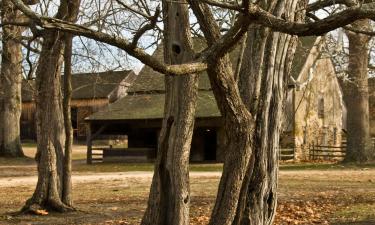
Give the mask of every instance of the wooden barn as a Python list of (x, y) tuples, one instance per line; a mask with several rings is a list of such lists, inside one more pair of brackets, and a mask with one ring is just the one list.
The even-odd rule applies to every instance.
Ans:
[[(95, 113), (86, 119), (88, 126), (88, 150), (87, 155), (88, 163), (92, 162), (96, 155), (99, 155), (99, 161), (103, 155), (103, 160), (126, 160), (131, 161), (138, 160), (142, 161), (151, 160), (156, 156), (157, 142), (162, 122), (164, 106), (164, 76), (146, 65), (141, 71), (133, 85), (129, 88), (127, 96), (110, 105), (103, 110)], [(214, 97), (211, 88), (207, 74), (203, 72), (199, 77), (199, 90), (195, 126), (190, 157), (191, 161), (222, 161), (225, 150), (223, 122)], [(300, 95), (303, 91), (303, 87), (297, 87), (299, 83), (307, 83), (307, 87), (322, 85), (324, 81), (335, 79), (330, 68), (326, 70), (321, 66), (330, 66), (325, 59), (320, 59), (322, 40), (315, 37), (307, 37), (301, 39), (293, 71), (293, 76), (296, 80), (291, 82), (291, 93), (294, 93), (292, 97), (294, 103), (309, 101), (319, 102), (331, 93), (316, 95), (310, 94), (308, 99)], [(93, 148), (93, 141), (100, 139), (114, 138), (118, 135), (128, 135), (128, 147), (115, 149), (112, 145), (108, 148)], [(298, 122), (294, 121), (301, 118), (290, 114), (288, 122), (292, 124), (287, 134), (283, 144), (288, 146), (297, 144), (296, 140), (303, 134), (296, 131)], [(310, 114), (318, 114), (317, 108), (305, 103), (297, 109), (311, 110)], [(153, 54), (162, 60), (163, 56), (162, 48), (160, 45)], [(294, 113), (296, 104), (288, 104), (289, 111)], [(307, 71), (312, 71), (316, 75), (311, 78), (306, 78)], [(337, 120), (338, 125), (336, 129), (341, 130), (341, 119), (338, 115)], [(231, 58), (235, 63), (239, 54), (232, 53)], [(325, 123), (319, 123), (319, 129), (324, 129)], [(330, 118), (328, 108), (328, 103), (325, 118)], [(341, 98), (340, 94), (335, 94), (334, 98)], [(329, 87), (333, 93), (334, 85)], [(96, 154), (95, 150), (102, 151)], [(318, 83), (313, 85), (310, 83)]]
[[(72, 77), (72, 98), (71, 105), (72, 123), (75, 137), (81, 138), (85, 138), (86, 132), (84, 119), (91, 114), (100, 110), (119, 99), (125, 96), (127, 92), (126, 92), (131, 83), (135, 80), (136, 76), (133, 71), (109, 71), (111, 72), (74, 74)], [(36, 139), (35, 118), (34, 87), (34, 81), (24, 81), (22, 85), (22, 104), (21, 127), (21, 138), (26, 139)]]

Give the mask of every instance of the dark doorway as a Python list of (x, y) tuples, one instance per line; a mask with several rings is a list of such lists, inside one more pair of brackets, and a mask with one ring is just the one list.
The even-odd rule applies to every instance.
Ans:
[(194, 130), (194, 131), (191, 148), (190, 159), (190, 161), (195, 162), (208, 161), (212, 161), (216, 160), (216, 150), (217, 144), (216, 131), (215, 129), (207, 128), (198, 128)]
[(78, 108), (76, 107), (71, 107), (71, 120), (73, 131), (74, 137), (77, 137), (78, 122), (77, 118), (78, 112)]
[(212, 161), (216, 160), (216, 156), (217, 140), (216, 130), (212, 129), (206, 129), (204, 132), (204, 138), (205, 160)]

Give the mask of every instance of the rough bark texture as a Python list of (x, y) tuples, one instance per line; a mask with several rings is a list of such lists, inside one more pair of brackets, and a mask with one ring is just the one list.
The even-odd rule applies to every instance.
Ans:
[[(65, 192), (64, 188), (70, 186), (70, 177), (64, 177), (64, 175), (70, 175), (64, 172), (64, 153), (65, 135), (61, 85), (61, 69), (65, 44), (64, 34), (58, 31), (45, 31), (43, 34), (43, 43), (38, 66), (36, 72), (36, 108), (37, 130), (37, 150), (36, 159), (38, 167), (38, 180), (36, 188), (33, 195), (26, 203), (23, 209), (26, 212), (30, 211), (33, 212), (40, 208), (45, 208), (62, 212), (72, 210), (70, 198), (70, 192)], [(62, 1), (55, 18), (63, 18), (72, 19), (77, 11), (79, 4), (77, 0), (73, 8), (67, 1)]]
[[(252, 154), (252, 144), (254, 125), (254, 121), (252, 116), (246, 108), (241, 99), (230, 61), (228, 55), (217, 57), (214, 56), (209, 59), (207, 72), (209, 76), (212, 88), (221, 113), (225, 121), (224, 128), (228, 139), (226, 149), (223, 171), (215, 204), (209, 224), (214, 225), (227, 225), (232, 223), (236, 213), (237, 206), (242, 184), (250, 158)], [(208, 6), (199, 2), (191, 0), (189, 2), (198, 20), (202, 30), (209, 45), (213, 44), (220, 36), (219, 28), (216, 23)], [(239, 32), (246, 33), (243, 30)]]
[[(256, 124), (254, 139), (254, 154), (248, 166), (247, 173), (242, 188), (237, 210), (237, 214), (233, 224), (250, 225), (267, 225), (272, 224), (276, 213), (278, 173), (278, 154), (279, 140), (281, 125), (282, 110), (286, 93), (286, 87), (290, 73), (291, 65), (297, 45), (296, 38), (289, 35), (271, 32), (266, 28), (250, 28), (248, 32), (248, 44), (245, 54), (247, 57), (240, 74), (240, 88), (243, 100), (247, 105), (249, 110), (255, 114)], [(282, 14), (288, 15), (287, 19), (293, 21), (301, 21), (303, 17), (303, 11), (296, 14), (296, 10), (298, 1), (262, 2), (273, 14), (279, 16)], [(299, 8), (303, 8), (304, 2), (300, 2)]]
[(37, 140), (37, 152), (36, 159), (38, 166), (38, 181), (36, 189), (31, 199), (28, 200), (24, 210), (34, 210), (35, 208), (44, 207), (60, 211), (64, 211), (69, 208), (62, 202), (63, 184), (63, 169), (64, 147), (65, 137), (62, 104), (62, 96), (60, 82), (60, 76), (62, 60), (62, 53), (64, 46), (61, 32), (48, 31), (44, 34), (43, 39), (42, 51), (40, 55), (39, 64), (36, 73), (36, 88), (37, 92), (36, 97)]
[[(149, 197), (148, 206), (142, 221), (142, 225), (189, 225), (189, 219), (190, 194), (189, 181), (189, 171), (188, 167), (189, 163), (190, 148), (194, 125), (194, 120), (197, 95), (197, 75), (188, 75), (190, 76), (178, 77), (166, 76), (165, 81), (166, 93), (165, 108), (163, 124), (159, 139), (157, 161), (156, 159), (155, 170)], [(192, 47), (190, 38), (188, 6), (181, 1), (175, 2), (163, 1), (164, 28), (164, 56), (166, 64), (180, 64), (188, 61), (192, 59)]]
[[(374, 159), (374, 150), (370, 139), (369, 104), (368, 79), (368, 60), (370, 36), (355, 33), (348, 31), (347, 34), (349, 41), (349, 59), (348, 74), (350, 81), (343, 84), (344, 100), (347, 107), (347, 149), (344, 161), (347, 162), (365, 162)], [(371, 28), (368, 20), (361, 20), (352, 24), (352, 27), (357, 30), (361, 30), (365, 29), (370, 30)]]
[[(24, 156), (21, 145), (20, 138), (20, 127), (21, 105), (21, 94), (22, 72), (22, 57), (21, 44), (15, 40), (20, 37), (24, 28), (17, 26), (9, 26), (11, 25), (2, 27), (3, 32), (2, 39), (2, 48), (0, 82), (0, 156), (11, 157), (20, 157)], [(3, 0), (1, 3), (1, 23), (7, 23), (19, 21), (22, 19), (21, 12), (15, 9), (10, 0)]]

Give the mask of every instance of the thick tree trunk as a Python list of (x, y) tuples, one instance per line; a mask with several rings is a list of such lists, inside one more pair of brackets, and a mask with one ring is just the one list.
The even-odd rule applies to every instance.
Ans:
[[(224, 127), (228, 141), (226, 147), (225, 157), (223, 171), (214, 208), (210, 220), (210, 225), (225, 225), (232, 224), (235, 216), (239, 197), (243, 180), (245, 176), (252, 152), (252, 143), (255, 123), (252, 116), (241, 99), (239, 90), (236, 83), (230, 60), (228, 54), (220, 57), (213, 56), (208, 59), (208, 67), (207, 72), (209, 76), (214, 95), (221, 113), (224, 119)], [(220, 30), (208, 6), (197, 1), (188, 0), (200, 24), (202, 30), (209, 45), (213, 44), (220, 36)], [(242, 35), (247, 30), (242, 30)]]
[[(70, 161), (64, 163), (64, 160), (70, 160), (70, 150), (69, 148), (67, 157), (64, 156), (65, 132), (62, 100), (61, 77), (61, 71), (65, 42), (65, 38), (64, 34), (58, 31), (44, 31), (42, 48), (36, 73), (36, 109), (37, 131), (37, 150), (36, 159), (38, 167), (38, 180), (36, 188), (33, 195), (26, 203), (23, 209), (24, 212), (34, 212), (39, 209), (47, 209), (62, 212), (73, 210), (71, 203), (71, 198)], [(79, 1), (62, 1), (55, 18), (64, 18), (70, 21), (74, 21), (78, 13)]]
[[(196, 102), (197, 96), (197, 75), (190, 75), (182, 77), (173, 77), (166, 75), (165, 80), (166, 93), (165, 96), (165, 108), (163, 124), (159, 139), (157, 160), (155, 166), (155, 170), (149, 197), (148, 206), (142, 221), (142, 225), (189, 225), (190, 192), (189, 183), (189, 160), (191, 141), (194, 127)], [(164, 23), (164, 56), (166, 64), (178, 64), (190, 61), (193, 55), (190, 37), (189, 18), (188, 8), (184, 1), (175, 2), (163, 1), (163, 14), (166, 19)]]
[(36, 88), (37, 92), (36, 103), (37, 135), (37, 152), (36, 159), (38, 166), (38, 181), (36, 189), (31, 199), (28, 200), (24, 208), (25, 212), (29, 210), (33, 211), (40, 208), (47, 208), (52, 210), (65, 211), (71, 208), (62, 201), (63, 187), (63, 167), (65, 134), (64, 127), (64, 123), (62, 105), (62, 97), (60, 80), (61, 76), (62, 55), (64, 47), (63, 35), (61, 33), (52, 31), (46, 31), (43, 38), (43, 44), (38, 67), (36, 73)]
[[(348, 74), (350, 81), (343, 84), (344, 100), (347, 106), (347, 149), (344, 161), (347, 162), (366, 162), (374, 159), (375, 151), (372, 145), (370, 137), (369, 120), (369, 104), (368, 81), (368, 63), (369, 45), (370, 37), (363, 34), (359, 34), (348, 31), (347, 34), (349, 41), (349, 59)], [(370, 25), (368, 20), (361, 20), (352, 24), (353, 28), (360, 30), (363, 29), (371, 29)]]
[[(233, 224), (240, 225), (268, 225), (272, 224), (276, 213), (278, 173), (278, 153), (282, 116), (282, 110), (286, 93), (286, 86), (289, 78), (292, 62), (297, 45), (296, 38), (289, 35), (277, 33), (271, 33), (268, 29), (262, 28), (256, 29), (250, 28), (248, 35), (249, 37), (246, 52), (248, 63), (244, 63), (240, 73), (241, 79), (246, 82), (240, 82), (240, 90), (242, 90), (242, 97), (247, 104), (250, 111), (256, 114), (256, 126), (254, 140), (254, 154), (248, 167), (248, 171), (242, 187), (236, 218)], [(303, 12), (296, 13), (297, 1), (286, 1), (283, 3), (279, 2), (272, 7), (266, 7), (279, 17), (281, 14), (290, 15), (289, 20), (296, 21), (301, 21), (303, 17)], [(305, 2), (300, 2), (299, 8), (303, 8)]]
[[(2, 40), (2, 54), (0, 80), (0, 156), (11, 157), (20, 157), (24, 156), (21, 145), (20, 136), (21, 99), (22, 69), (22, 55), (21, 44), (15, 40), (20, 37), (24, 28), (17, 26), (9, 26), (11, 25), (2, 27), (3, 31)], [(6, 23), (20, 21), (22, 17), (20, 11), (16, 10), (10, 0), (3, 0), (1, 3), (1, 23)]]

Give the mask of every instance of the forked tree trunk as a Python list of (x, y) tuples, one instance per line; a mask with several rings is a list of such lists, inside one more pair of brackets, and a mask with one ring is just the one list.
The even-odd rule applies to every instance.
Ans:
[[(207, 72), (210, 80), (214, 95), (221, 113), (224, 119), (224, 128), (226, 132), (227, 141), (223, 171), (216, 200), (209, 224), (212, 225), (227, 225), (232, 223), (236, 213), (237, 206), (242, 184), (250, 158), (252, 154), (252, 143), (254, 131), (254, 122), (253, 117), (242, 102), (237, 84), (235, 80), (231, 62), (228, 55), (218, 57), (214, 56), (209, 58), (207, 62), (208, 66)], [(189, 0), (191, 6), (209, 45), (213, 44), (220, 36), (220, 29), (217, 25), (209, 7), (206, 5), (197, 1)], [(246, 30), (240, 32), (245, 33)], [(239, 34), (238, 38), (242, 37)]]
[[(366, 162), (374, 159), (375, 151), (370, 139), (369, 114), (369, 103), (368, 80), (368, 65), (369, 43), (372, 37), (365, 35), (347, 31), (347, 35), (349, 40), (349, 59), (348, 74), (350, 81), (343, 83), (344, 100), (347, 106), (347, 149), (344, 161), (347, 162)], [(367, 29), (371, 29), (371, 27), (368, 20), (361, 20), (352, 24), (352, 27), (359, 30)]]
[(62, 201), (63, 187), (63, 167), (65, 134), (64, 127), (64, 123), (62, 105), (62, 99), (60, 75), (62, 62), (62, 56), (64, 45), (63, 37), (61, 33), (53, 31), (46, 31), (43, 38), (43, 44), (38, 67), (36, 73), (36, 108), (37, 130), (37, 150), (36, 159), (38, 166), (38, 180), (36, 189), (31, 199), (28, 200), (24, 208), (25, 212), (29, 210), (34, 211), (41, 208), (47, 208), (52, 210), (65, 211), (71, 208)]
[[(290, 71), (291, 62), (297, 42), (292, 40), (290, 36), (276, 33), (270, 35), (268, 30), (257, 27), (252, 27), (248, 36), (248, 48), (242, 65), (248, 69), (247, 77), (240, 77), (240, 83), (244, 82), (240, 89), (243, 96), (243, 103), (239, 97), (235, 85), (231, 80), (233, 74), (230, 70), (231, 66), (225, 58), (208, 62), (208, 72), (219, 108), (224, 117), (227, 134), (229, 138), (223, 172), (215, 205), (210, 221), (211, 225), (224, 224), (272, 224), (276, 208), (277, 171), (278, 167), (277, 154), (282, 108), (286, 82)], [(192, 8), (209, 43), (214, 41), (218, 36), (218, 30), (213, 24), (213, 18), (208, 18), (209, 12), (203, 5), (191, 1)], [(282, 2), (278, 1), (267, 2), (267, 9), (280, 16), (284, 11), (284, 3), (291, 20), (295, 20), (294, 13), (297, 1)]]
[[(240, 75), (242, 79), (249, 82), (240, 83), (240, 88), (246, 94), (242, 95), (244, 102), (249, 103), (248, 107), (252, 112), (257, 113), (256, 118), (256, 133), (254, 137), (254, 154), (248, 167), (248, 171), (243, 184), (236, 217), (233, 224), (240, 225), (269, 225), (273, 223), (274, 217), (276, 212), (277, 198), (278, 168), (278, 153), (282, 116), (282, 110), (286, 93), (286, 87), (290, 74), (293, 59), (297, 44), (297, 38), (289, 35), (277, 33), (273, 33), (264, 28), (258, 29), (250, 29), (248, 34), (249, 38), (246, 52), (248, 64), (244, 63)], [(291, 1), (279, 2), (271, 7), (266, 7), (274, 14), (280, 16), (281, 14), (288, 15), (287, 19), (293, 21), (302, 21), (304, 11), (297, 11), (296, 8), (304, 8), (305, 1)]]
[[(165, 86), (166, 90), (165, 99), (165, 107), (163, 124), (159, 139), (156, 165), (148, 202), (148, 206), (142, 221), (142, 225), (189, 225), (190, 192), (189, 183), (189, 160), (191, 141), (194, 127), (196, 102), (197, 96), (197, 75), (189, 75), (181, 77), (173, 77), (166, 75), (165, 80)], [(192, 60), (192, 46), (190, 38), (189, 16), (187, 4), (183, 1), (163, 1), (164, 31), (164, 59), (167, 64), (178, 64)]]
[[(21, 99), (22, 69), (22, 53), (21, 44), (16, 39), (21, 37), (22, 32), (24, 28), (17, 26), (8, 25), (3, 27), (1, 64), (0, 83), (0, 156), (11, 157), (20, 157), (24, 156), (21, 145), (20, 136)], [(3, 0), (1, 3), (1, 23), (19, 22), (22, 18), (20, 11), (16, 10), (10, 0)]]
[[(37, 133), (37, 150), (36, 159), (38, 167), (38, 180), (36, 188), (33, 195), (26, 203), (23, 209), (24, 212), (34, 212), (39, 209), (47, 209), (62, 212), (72, 210), (70, 194), (70, 189), (64, 190), (71, 187), (70, 174), (64, 171), (64, 159), (70, 159), (64, 157), (65, 132), (62, 100), (61, 77), (61, 69), (65, 44), (65, 38), (64, 34), (58, 31), (44, 31), (42, 49), (36, 73), (36, 92), (37, 90), (36, 105)], [(78, 13), (79, 1), (76, 0), (72, 1), (61, 1), (56, 18), (64, 18), (69, 21), (74, 21)], [(69, 163), (65, 162), (65, 166), (70, 166)]]

